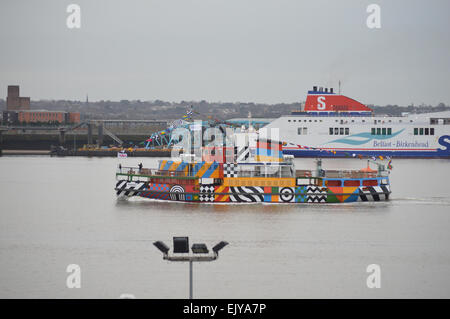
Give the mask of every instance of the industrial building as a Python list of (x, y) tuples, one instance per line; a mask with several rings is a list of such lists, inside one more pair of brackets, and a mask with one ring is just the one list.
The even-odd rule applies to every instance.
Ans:
[(11, 85), (9, 86), (8, 87), (8, 93), (6, 101), (7, 105), (7, 111), (28, 110), (30, 109), (30, 97), (20, 97), (19, 90), (19, 86), (15, 85)]
[(13, 125), (22, 124), (37, 123), (60, 124), (75, 124), (80, 123), (80, 113), (78, 112), (54, 111), (38, 110), (25, 110), (21, 111), (3, 111), (3, 125)]
[(15, 85), (8, 86), (7, 105), (7, 109), (3, 113), (3, 117), (2, 121), (4, 125), (11, 125), (22, 124), (37, 123), (60, 124), (75, 124), (80, 123), (80, 113), (78, 112), (55, 111), (39, 110), (30, 110), (30, 97), (20, 97), (19, 90), (19, 86)]
[(33, 110), (28, 110), (26, 111), (21, 111), (17, 112), (18, 115), (17, 119), (19, 123), (33, 123), (42, 122), (47, 123), (51, 122), (56, 123), (67, 124), (80, 123), (80, 113), (60, 111)]

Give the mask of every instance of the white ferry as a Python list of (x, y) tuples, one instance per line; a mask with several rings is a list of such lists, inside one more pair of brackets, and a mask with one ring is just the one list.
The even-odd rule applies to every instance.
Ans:
[(405, 116), (375, 116), (370, 108), (355, 100), (335, 92), (331, 89), (314, 86), (312, 90), (308, 92), (307, 98), (301, 110), (292, 112), (291, 116), (283, 116), (266, 125), (266, 129), (279, 128), (279, 139), (284, 142), (283, 153), (293, 155), (297, 157), (327, 157), (370, 156), (381, 156), (419, 158), (450, 158), (450, 111), (443, 112), (416, 114), (405, 114)]

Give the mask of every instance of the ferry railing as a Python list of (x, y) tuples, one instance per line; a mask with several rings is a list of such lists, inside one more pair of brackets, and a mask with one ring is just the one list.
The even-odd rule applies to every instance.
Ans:
[[(382, 177), (387, 176), (387, 172), (382, 172), (385, 173), (380, 176), (377, 172), (366, 172), (346, 170), (324, 170), (324, 175), (319, 177), (326, 178), (369, 178)], [(310, 170), (296, 170), (295, 176), (298, 177), (314, 177), (315, 174), (316, 173)]]
[(121, 166), (123, 167), (118, 167), (116, 173), (126, 175), (136, 175), (151, 176), (172, 177), (185, 177), (186, 175), (184, 171), (172, 171), (155, 169), (149, 168), (129, 167), (125, 167)]
[(139, 168), (137, 167), (131, 167), (123, 166), (119, 166), (116, 171), (116, 173), (121, 174), (128, 174), (132, 175), (139, 171)]
[(184, 171), (178, 171), (156, 170), (153, 175), (158, 176), (176, 177), (180, 177), (193, 176), (190, 174), (187, 175)]
[[(129, 175), (156, 176), (165, 177), (188, 177), (193, 175), (189, 173), (187, 175), (185, 171), (176, 171), (162, 170), (149, 168), (129, 167), (118, 167), (116, 174)], [(368, 172), (349, 170), (324, 170), (324, 174), (321, 178), (365, 178), (386, 177), (390, 174), (388, 171)], [(239, 171), (237, 175), (240, 177), (293, 177), (290, 172), (277, 172), (273, 174), (264, 174), (263, 172), (247, 171)], [(311, 170), (295, 170), (295, 177), (314, 177), (315, 173)]]
[(327, 178), (373, 178), (378, 177), (378, 172), (365, 172), (361, 171), (341, 170), (325, 170), (325, 174), (324, 177)]

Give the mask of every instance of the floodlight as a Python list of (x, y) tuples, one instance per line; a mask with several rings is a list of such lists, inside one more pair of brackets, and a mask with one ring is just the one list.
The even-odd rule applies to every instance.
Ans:
[(228, 245), (228, 242), (224, 241), (222, 241), (220, 242), (213, 247), (212, 249), (216, 254), (227, 245)]
[(212, 249), (214, 253), (210, 255), (207, 245), (203, 243), (194, 243), (191, 247), (193, 254), (189, 254), (189, 237), (173, 237), (173, 254), (168, 254), (170, 248), (161, 241), (157, 241), (152, 244), (157, 247), (164, 254), (163, 259), (168, 261), (179, 262), (189, 262), (189, 298), (192, 299), (193, 297), (193, 262), (201, 262), (212, 261), (217, 260), (219, 256), (218, 252), (226, 246), (229, 242), (222, 241), (215, 245)]
[(173, 237), (173, 252), (176, 253), (189, 253), (189, 241), (188, 237)]
[(169, 251), (170, 250), (168, 246), (161, 241), (157, 241), (152, 244), (157, 247), (163, 254), (167, 254)]
[(192, 246), (192, 252), (195, 254), (207, 254), (209, 251), (206, 245), (207, 244), (201, 243), (194, 243)]

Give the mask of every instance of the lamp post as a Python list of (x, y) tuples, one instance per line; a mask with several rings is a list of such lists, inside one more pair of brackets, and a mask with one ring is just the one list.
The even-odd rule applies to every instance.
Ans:
[(173, 252), (170, 254), (170, 249), (163, 241), (157, 241), (152, 244), (163, 253), (163, 259), (165, 260), (177, 262), (189, 262), (189, 299), (193, 299), (193, 262), (203, 262), (216, 260), (219, 256), (219, 251), (229, 244), (228, 242), (222, 241), (215, 245), (212, 249), (212, 253), (210, 253), (205, 243), (194, 243), (191, 248), (192, 252), (191, 254), (189, 250), (189, 237), (173, 237)]

